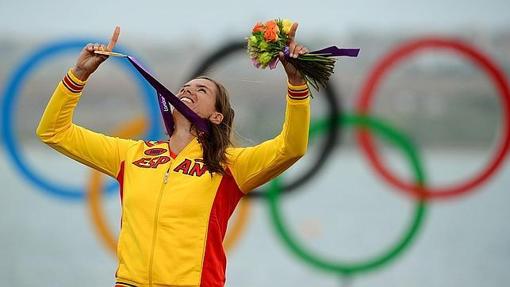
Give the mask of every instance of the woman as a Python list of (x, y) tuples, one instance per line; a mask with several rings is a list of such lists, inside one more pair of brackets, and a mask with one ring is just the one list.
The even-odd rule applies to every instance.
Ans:
[[(208, 77), (200, 77), (187, 82), (178, 92), (177, 97), (201, 117), (210, 120), (212, 130), (206, 139), (198, 140), (192, 124), (177, 111), (173, 111), (174, 131), (167, 141), (136, 141), (111, 137), (90, 131), (72, 123), (72, 115), (88, 78), (107, 57), (93, 51), (112, 51), (117, 41), (121, 29), (117, 26), (109, 45), (89, 44), (83, 49), (75, 65), (58, 85), (48, 104), (37, 129), (37, 134), (44, 142), (65, 155), (116, 178), (119, 182), (122, 205), (121, 229), (118, 242), (118, 268), (116, 274), (116, 286), (196, 286), (209, 287), (224, 286), (225, 280), (226, 259), (222, 244), (228, 220), (242, 196), (256, 187), (265, 183), (285, 170), (304, 154), (307, 148), (310, 106), (307, 85), (297, 70), (279, 54), (288, 78), (288, 89), (285, 119), (281, 133), (275, 138), (253, 147), (243, 148), (231, 147), (230, 137), (234, 115), (225, 87)], [(292, 58), (305, 53), (308, 50), (294, 41), (297, 23), (292, 26), (289, 45)]]

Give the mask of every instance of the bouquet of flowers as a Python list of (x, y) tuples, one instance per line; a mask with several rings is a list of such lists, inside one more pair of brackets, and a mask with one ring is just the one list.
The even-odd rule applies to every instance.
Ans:
[(247, 48), (253, 64), (258, 68), (266, 69), (269, 66), (273, 70), (277, 65), (279, 60), (278, 56), (280, 52), (283, 52), (287, 60), (296, 67), (306, 81), (317, 90), (319, 90), (319, 86), (326, 87), (329, 78), (333, 72), (334, 66), (336, 60), (333, 56), (347, 56), (356, 57), (360, 49), (340, 49), (334, 46), (300, 55), (296, 58), (289, 57), (289, 47), (287, 46), (290, 40), (289, 32), (294, 22), (287, 19), (276, 19), (262, 23), (258, 23), (253, 27), (251, 36), (247, 38), (248, 43)]

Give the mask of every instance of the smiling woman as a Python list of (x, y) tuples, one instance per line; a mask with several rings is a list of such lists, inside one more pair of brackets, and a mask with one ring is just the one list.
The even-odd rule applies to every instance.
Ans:
[[(177, 97), (202, 118), (208, 119), (211, 123), (210, 130), (207, 140), (200, 140), (203, 150), (203, 160), (210, 173), (216, 172), (225, 175), (224, 165), (227, 161), (226, 149), (232, 145), (231, 138), (231, 133), (234, 116), (234, 111), (231, 107), (228, 92), (222, 84), (208, 77), (202, 76), (194, 79), (185, 84), (179, 91)], [(174, 120), (190, 123), (177, 109), (174, 113)], [(190, 124), (175, 125), (176, 127), (185, 128), (185, 131), (173, 131), (178, 133), (182, 132), (186, 133), (193, 130)], [(176, 147), (174, 149), (177, 153), (185, 147), (177, 142), (172, 145)]]
[[(168, 139), (148, 141), (124, 139), (108, 136), (88, 130), (73, 123), (72, 117), (88, 78), (109, 56), (94, 53), (98, 51), (112, 52), (121, 30), (117, 27), (108, 45), (88, 44), (82, 51), (74, 67), (69, 70), (54, 92), (37, 128), (37, 134), (43, 142), (67, 156), (117, 179), (120, 184), (120, 196), (122, 204), (122, 220), (117, 249), (118, 267), (116, 275), (116, 286), (225, 286), (226, 259), (223, 244), (228, 221), (239, 201), (244, 195), (283, 172), (301, 157), (307, 150), (310, 110), (309, 92), (304, 80), (292, 64), (282, 55), (281, 60), (288, 78), (285, 119), (281, 133), (274, 138), (253, 147), (242, 148), (234, 147), (230, 141), (234, 112), (231, 107), (227, 91), (223, 85), (208, 77), (198, 77), (186, 83), (177, 94), (178, 99), (202, 119), (207, 121), (211, 129), (207, 136), (198, 136), (196, 126), (175, 108), (172, 115), (174, 125)], [(295, 58), (307, 49), (293, 41), (298, 24), (294, 24), (291, 28), (289, 46)]]

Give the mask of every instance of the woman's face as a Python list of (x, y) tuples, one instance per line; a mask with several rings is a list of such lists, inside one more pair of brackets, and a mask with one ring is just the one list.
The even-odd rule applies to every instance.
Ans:
[[(177, 97), (191, 109), (201, 117), (211, 120), (214, 124), (217, 119), (219, 113), (217, 112), (215, 107), (216, 101), (216, 96), (218, 92), (216, 85), (212, 82), (206, 79), (193, 79), (185, 84), (178, 92)], [(222, 116), (221, 118), (219, 122), (221, 122)]]

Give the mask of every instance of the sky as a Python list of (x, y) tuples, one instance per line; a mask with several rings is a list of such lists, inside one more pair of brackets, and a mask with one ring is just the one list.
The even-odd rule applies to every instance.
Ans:
[(122, 27), (121, 38), (128, 42), (145, 41), (168, 43), (190, 39), (212, 42), (221, 39), (247, 34), (255, 22), (276, 18), (289, 18), (300, 23), (299, 34), (309, 37), (315, 34), (336, 33), (342, 34), (359, 31), (454, 31), (467, 28), (484, 29), (508, 29), (510, 25), (510, 0), (432, 0), (422, 1), (400, 0), (369, 0), (343, 1), (339, 0), (307, 1), (290, 1), (286, 0), (274, 1), (172, 1), (168, 0), (130, 1), (85, 1), (54, 0), (50, 1), (30, 0), (0, 0), (0, 36), (41, 39), (74, 36), (108, 37), (116, 24)]

